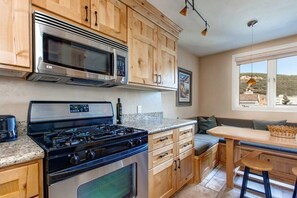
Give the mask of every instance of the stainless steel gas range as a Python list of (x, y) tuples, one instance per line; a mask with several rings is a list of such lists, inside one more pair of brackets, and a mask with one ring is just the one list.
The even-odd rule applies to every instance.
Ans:
[(45, 197), (52, 198), (115, 198), (129, 198), (135, 197), (144, 198), (148, 197), (148, 136), (147, 131), (113, 124), (113, 110), (111, 102), (55, 102), (33, 101), (30, 104), (28, 116), (28, 135), (45, 150), (44, 167), (44, 181)]

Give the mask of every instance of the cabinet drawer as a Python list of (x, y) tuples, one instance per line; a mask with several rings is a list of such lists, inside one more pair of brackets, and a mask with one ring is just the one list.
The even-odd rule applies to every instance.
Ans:
[(150, 169), (168, 160), (173, 159), (176, 155), (176, 143), (172, 144), (171, 144), (162, 148), (157, 149), (153, 151), (149, 152), (149, 169)]
[(189, 126), (182, 127), (178, 129), (178, 140), (181, 140), (186, 138), (193, 137), (193, 133), (194, 129), (193, 125), (189, 125)]
[(155, 150), (156, 149), (161, 148), (170, 144), (174, 144), (172, 143), (175, 142), (176, 138), (175, 139), (176, 134), (173, 130), (169, 130), (169, 131), (162, 132), (150, 135), (149, 136), (149, 151)]
[(194, 138), (190, 137), (179, 141), (177, 148), (177, 155), (178, 155), (188, 150), (193, 148), (193, 139)]

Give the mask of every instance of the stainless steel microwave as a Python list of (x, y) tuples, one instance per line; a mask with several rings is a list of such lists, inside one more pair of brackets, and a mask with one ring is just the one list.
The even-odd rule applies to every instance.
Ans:
[(75, 26), (39, 12), (33, 12), (33, 72), (27, 78), (27, 80), (36, 81), (53, 82), (67, 84), (91, 86), (110, 87), (127, 84), (128, 79), (127, 63), (128, 65), (128, 47), (122, 44), (94, 33)]

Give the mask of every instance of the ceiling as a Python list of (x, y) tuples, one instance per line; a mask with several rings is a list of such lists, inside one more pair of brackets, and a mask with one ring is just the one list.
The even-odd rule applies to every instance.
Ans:
[(251, 36), (251, 29), (245, 24), (252, 19), (256, 19), (260, 22), (254, 26), (254, 44), (266, 41), (297, 34), (297, 0), (195, 0), (195, 7), (202, 16), (207, 20), (210, 25), (207, 36), (203, 37), (200, 33), (204, 28), (204, 22), (200, 19), (198, 15), (189, 8), (186, 16), (179, 15), (179, 11), (185, 6), (185, 0), (147, 0), (182, 28), (184, 28), (180, 36), (179, 45), (198, 56), (204, 56), (241, 47), (250, 45), (252, 41)]

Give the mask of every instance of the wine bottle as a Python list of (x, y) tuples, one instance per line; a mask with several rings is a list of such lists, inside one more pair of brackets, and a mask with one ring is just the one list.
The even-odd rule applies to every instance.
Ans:
[(116, 106), (117, 108), (117, 115), (116, 120), (117, 118), (117, 124), (122, 124), (122, 105), (120, 101), (120, 98), (118, 98), (118, 102)]

